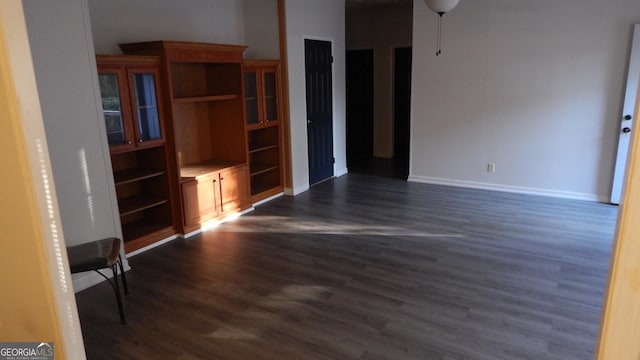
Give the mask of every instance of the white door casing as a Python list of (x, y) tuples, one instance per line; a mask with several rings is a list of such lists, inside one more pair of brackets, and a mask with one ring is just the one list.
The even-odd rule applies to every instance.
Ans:
[(638, 87), (640, 84), (640, 24), (634, 25), (634, 31), (625, 94), (622, 116), (619, 127), (619, 136), (616, 160), (610, 200), (611, 204), (619, 204), (624, 187), (624, 181), (626, 172), (628, 152), (631, 136), (631, 132), (634, 119), (633, 118), (638, 97)]

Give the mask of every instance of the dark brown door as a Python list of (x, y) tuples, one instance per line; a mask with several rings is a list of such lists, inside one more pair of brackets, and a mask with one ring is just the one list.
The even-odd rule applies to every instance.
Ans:
[(331, 43), (327, 41), (312, 40), (306, 39), (305, 44), (306, 99), (307, 107), (307, 123), (309, 170), (309, 183), (314, 184), (333, 176), (333, 168), (334, 160), (333, 156), (332, 109), (332, 64)]

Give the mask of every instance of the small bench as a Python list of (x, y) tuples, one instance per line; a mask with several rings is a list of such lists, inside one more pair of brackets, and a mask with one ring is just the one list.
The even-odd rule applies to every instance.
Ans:
[[(67, 247), (68, 258), (72, 274), (89, 271), (95, 271), (107, 280), (114, 290), (116, 297), (121, 323), (126, 324), (124, 309), (119, 287), (118, 276), (118, 267), (119, 267), (125, 294), (129, 293), (120, 252), (121, 244), (121, 239), (111, 237), (74, 246)], [(98, 270), (111, 268), (113, 275), (113, 281)]]

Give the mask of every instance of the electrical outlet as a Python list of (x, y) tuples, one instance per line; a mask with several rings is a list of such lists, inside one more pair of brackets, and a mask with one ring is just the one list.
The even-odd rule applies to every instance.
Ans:
[(487, 166), (487, 172), (494, 173), (495, 171), (496, 164), (494, 163), (488, 163)]

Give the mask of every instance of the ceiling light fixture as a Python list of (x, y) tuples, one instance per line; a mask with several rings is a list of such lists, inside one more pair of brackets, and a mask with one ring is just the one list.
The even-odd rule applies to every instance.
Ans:
[(437, 49), (436, 56), (441, 55), (441, 43), (442, 45), (441, 24), (443, 15), (451, 10), (456, 7), (460, 0), (424, 0), (425, 4), (433, 11), (439, 15), (438, 19), (437, 30)]

